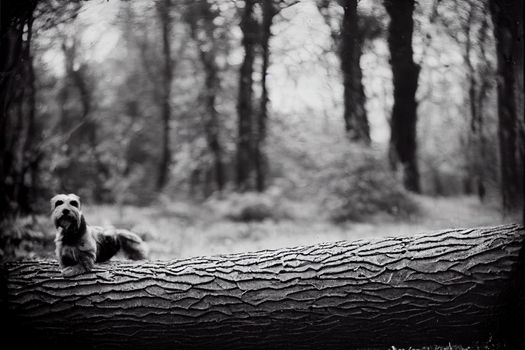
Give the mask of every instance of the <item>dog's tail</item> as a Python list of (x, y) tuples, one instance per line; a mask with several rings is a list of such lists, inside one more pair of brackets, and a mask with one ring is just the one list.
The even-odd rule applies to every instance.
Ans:
[(147, 258), (148, 249), (146, 245), (140, 237), (133, 233), (129, 231), (125, 230), (117, 230), (116, 232), (122, 251), (126, 256), (128, 258), (134, 260), (142, 260)]

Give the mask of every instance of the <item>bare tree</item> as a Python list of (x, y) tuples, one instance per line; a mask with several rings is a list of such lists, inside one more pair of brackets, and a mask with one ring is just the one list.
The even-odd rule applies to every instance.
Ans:
[(174, 63), (172, 58), (171, 45), (172, 24), (171, 13), (172, 5), (171, 0), (159, 0), (156, 4), (159, 22), (161, 29), (163, 62), (162, 67), (161, 96), (162, 134), (161, 156), (159, 166), (156, 187), (158, 191), (162, 190), (168, 181), (168, 174), (172, 156), (170, 135), (171, 129), (171, 95), (173, 75), (173, 67)]
[(459, 2), (453, 1), (448, 2), (449, 8), (436, 18), (441, 21), (446, 32), (459, 45), (463, 59), (468, 90), (466, 98), (470, 114), (470, 127), (467, 134), (462, 137), (466, 150), (465, 160), (466, 164), (465, 193), (477, 192), (480, 200), (484, 199), (487, 176), (487, 137), (485, 127), (485, 104), (492, 85), (494, 74), (492, 65), (486, 51), (490, 44), (488, 1), (479, 1), (471, 0)]
[(214, 23), (214, 19), (218, 17), (217, 11), (213, 9), (210, 3), (205, 0), (201, 0), (188, 8), (186, 15), (186, 19), (189, 25), (192, 38), (196, 43), (201, 63), (203, 67), (205, 76), (205, 81), (203, 95), (206, 112), (207, 113), (204, 120), (204, 126), (208, 147), (213, 157), (215, 182), (218, 190), (222, 191), (226, 182), (223, 162), (224, 154), (222, 145), (220, 139), (220, 123), (219, 114), (215, 106), (218, 92), (220, 87), (219, 68), (216, 61), (216, 57), (218, 53), (216, 39), (214, 34), (217, 29)]
[(253, 95), (253, 79), (254, 65), (257, 47), (259, 40), (259, 24), (256, 19), (254, 12), (256, 0), (245, 0), (244, 8), (242, 12), (240, 27), (243, 34), (242, 43), (244, 50), (244, 59), (240, 69), (237, 111), (238, 115), (237, 153), (236, 158), (236, 184), (238, 189), (242, 191), (253, 189), (253, 181), (252, 177), (254, 165), (252, 155), (254, 154), (253, 149), (254, 116)]
[[(239, 86), (239, 131), (237, 161), (238, 188), (242, 190), (253, 189), (253, 174), (255, 178), (255, 189), (260, 192), (266, 190), (268, 171), (268, 160), (266, 156), (265, 144), (267, 133), (268, 112), (269, 96), (267, 82), (267, 76), (270, 63), (270, 40), (272, 36), (271, 28), (275, 17), (283, 8), (293, 6), (298, 1), (274, 0), (268, 0), (256, 1), (246, 0), (245, 10), (242, 16), (241, 25), (244, 34), (243, 43), (245, 50), (245, 59), (241, 68), (241, 80)], [(256, 58), (261, 55), (261, 64), (260, 68), (261, 78), (260, 85), (261, 93), (257, 106), (254, 102), (253, 93), (253, 80), (251, 76), (255, 69), (254, 65)], [(255, 19), (255, 4), (260, 5), (261, 17), (260, 22)], [(242, 185), (238, 179), (244, 179)], [(239, 153), (241, 143), (244, 145)], [(250, 11), (250, 15), (245, 11)]]
[(261, 77), (261, 94), (257, 119), (257, 126), (255, 134), (254, 157), (254, 162), (256, 178), (256, 189), (260, 192), (265, 190), (267, 182), (267, 161), (265, 151), (265, 143), (267, 131), (268, 109), (269, 98), (268, 94), (267, 79), (268, 70), (270, 62), (270, 48), (269, 44), (272, 35), (271, 28), (274, 18), (280, 10), (277, 3), (273, 0), (263, 0), (261, 4), (262, 8), (262, 18), (260, 43), (262, 58)]
[[(157, 192), (161, 191), (169, 181), (171, 164), (173, 159), (172, 138), (172, 122), (176, 114), (173, 108), (173, 87), (177, 74), (179, 63), (183, 60), (187, 42), (187, 37), (185, 32), (176, 20), (179, 16), (181, 9), (176, 2), (169, 0), (156, 0), (152, 5), (133, 3), (125, 4), (123, 15), (123, 30), (128, 47), (136, 56), (127, 63), (130, 70), (134, 70), (136, 66), (140, 66), (140, 70), (135, 70), (132, 74), (139, 83), (140, 89), (133, 89), (132, 93), (125, 99), (131, 99), (137, 103), (146, 118), (153, 118), (149, 111), (154, 111), (158, 114), (159, 122), (148, 123), (143, 133), (135, 135), (144, 140), (150, 140), (155, 144), (150, 146), (146, 144), (140, 147), (130, 146), (138, 152), (136, 159), (131, 162), (143, 166), (146, 161), (154, 170), (153, 182), (145, 181), (144, 184)], [(139, 15), (138, 11), (146, 11), (145, 15)]]
[[(34, 12), (38, 2), (34, 0), (24, 0), (16, 3), (10, 2), (2, 2), (1, 7), (0, 34), (0, 133), (0, 176), (0, 219), (20, 210), (25, 211), (29, 210), (28, 189), (24, 181), (27, 164), (27, 155), (30, 147), (34, 130), (35, 96), (34, 77), (30, 47), (32, 27)], [(24, 106), (27, 97), (29, 98), (29, 113), (25, 113)], [(28, 95), (26, 96), (26, 89), (29, 85)], [(27, 140), (20, 143), (20, 139)]]
[(370, 144), (370, 137), (369, 126), (365, 106), (366, 98), (362, 81), (362, 71), (360, 65), (360, 60), (362, 53), (362, 44), (363, 40), (360, 36), (360, 32), (358, 26), (357, 0), (345, 0), (343, 4), (344, 13), (341, 28), (340, 54), (341, 68), (343, 74), (344, 96), (344, 112), (345, 128), (349, 138), (353, 141), (358, 141), (366, 144)]
[[(75, 118), (63, 111), (62, 116), (62, 124), (71, 124), (72, 121), (77, 124), (69, 136), (69, 139), (73, 138), (78, 141), (77, 146), (81, 148), (81, 143), (85, 142), (88, 146), (88, 152), (92, 161), (90, 165), (94, 167), (93, 180), (95, 187), (93, 194), (94, 200), (98, 202), (104, 201), (109, 190), (105, 188), (105, 184), (110, 175), (109, 170), (103, 160), (100, 148), (101, 138), (99, 135), (99, 124), (94, 116), (97, 106), (95, 93), (96, 89), (96, 85), (91, 77), (89, 65), (80, 58), (79, 51), (79, 39), (75, 35), (63, 39), (62, 50), (64, 54), (66, 81), (62, 89), (61, 94), (63, 99), (61, 108), (64, 109), (64, 105), (71, 96), (71, 90), (76, 90), (80, 105), (79, 117)], [(69, 117), (74, 120), (66, 121)], [(70, 130), (65, 130), (65, 132), (70, 132)]]
[(360, 60), (362, 53), (362, 47), (366, 38), (367, 28), (362, 28), (370, 24), (360, 20), (360, 16), (357, 9), (358, 5), (358, 0), (349, 0), (337, 1), (343, 8), (343, 16), (339, 27), (334, 29), (333, 22), (334, 14), (330, 13), (329, 9), (331, 1), (327, 0), (321, 0), (316, 2), (317, 6), (325, 21), (329, 26), (331, 30), (331, 36), (338, 53), (340, 60), (340, 65), (343, 76), (344, 98), (344, 111), (343, 116), (345, 125), (345, 129), (350, 140), (366, 144), (370, 144), (370, 132), (367, 114), (365, 106), (366, 98), (362, 81), (362, 71), (360, 65)]
[[(525, 157), (525, 123), (523, 109), (523, 0), (489, 0), (492, 19), (494, 26), (494, 34), (496, 41), (498, 74), (497, 85), (498, 107), (498, 130), (500, 153), (501, 181), (501, 189), (504, 211), (509, 212), (517, 209), (523, 202), (524, 195)], [(525, 209), (523, 214), (525, 220)]]
[(418, 85), (418, 80), (420, 69), (419, 65), (414, 62), (412, 44), (414, 0), (385, 0), (384, 5), (390, 17), (388, 43), (390, 54), (390, 63), (392, 68), (394, 91), (394, 104), (391, 119), (390, 160), (395, 170), (399, 162), (403, 169), (403, 183), (409, 191), (420, 192), (419, 174), (417, 162), (417, 141), (416, 134), (417, 112), (417, 104), (415, 96)]

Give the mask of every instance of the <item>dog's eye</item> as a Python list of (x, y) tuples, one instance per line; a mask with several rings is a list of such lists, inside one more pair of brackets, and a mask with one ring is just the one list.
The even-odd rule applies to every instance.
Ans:
[(63, 201), (59, 200), (55, 202), (55, 207), (57, 207), (63, 204)]
[(70, 201), (70, 205), (74, 206), (74, 207), (78, 208), (79, 204), (78, 202), (73, 200), (74, 201)]

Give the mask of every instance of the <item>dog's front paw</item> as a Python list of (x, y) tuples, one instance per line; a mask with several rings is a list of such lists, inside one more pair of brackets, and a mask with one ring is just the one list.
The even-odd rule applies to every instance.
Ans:
[(62, 275), (65, 277), (71, 277), (79, 275), (85, 272), (84, 268), (81, 267), (77, 265), (73, 266), (71, 266), (67, 267), (62, 270)]

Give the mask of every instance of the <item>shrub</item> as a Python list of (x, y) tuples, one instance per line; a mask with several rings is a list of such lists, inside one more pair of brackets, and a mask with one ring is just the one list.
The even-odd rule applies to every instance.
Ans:
[(277, 189), (273, 188), (263, 193), (254, 192), (236, 193), (231, 193), (221, 198), (212, 198), (208, 199), (207, 204), (212, 210), (220, 215), (233, 221), (248, 222), (260, 222), (266, 220), (272, 220), (276, 221), (289, 218), (288, 211), (284, 205), (282, 197)]
[(52, 257), (54, 254), (54, 242), (55, 230), (51, 221), (48, 216), (25, 216), (5, 220), (0, 223), (0, 258), (5, 259), (22, 258), (36, 256), (47, 256)]
[(380, 156), (380, 152), (374, 150), (354, 148), (350, 151), (346, 151), (332, 160), (334, 162), (322, 176), (322, 180), (326, 185), (326, 192), (324, 202), (331, 218), (334, 222), (353, 221), (361, 221), (373, 214), (380, 213), (386, 213), (396, 217), (406, 218), (416, 213), (418, 208), (414, 200), (389, 168), (385, 159)]

